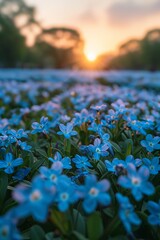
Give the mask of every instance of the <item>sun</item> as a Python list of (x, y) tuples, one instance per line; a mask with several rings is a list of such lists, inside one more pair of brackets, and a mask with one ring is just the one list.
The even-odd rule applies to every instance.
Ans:
[(95, 53), (91, 52), (87, 52), (89, 53), (86, 53), (86, 57), (88, 60), (88, 61), (92, 62), (96, 60), (97, 57)]

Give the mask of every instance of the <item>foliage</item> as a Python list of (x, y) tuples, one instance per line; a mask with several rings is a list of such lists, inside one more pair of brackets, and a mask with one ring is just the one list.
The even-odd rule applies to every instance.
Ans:
[[(30, 240), (41, 239), (94, 239), (151, 239), (156, 240), (160, 238), (159, 226), (160, 222), (160, 188), (159, 184), (160, 178), (160, 161), (159, 157), (160, 143), (160, 97), (154, 88), (153, 81), (147, 91), (147, 87), (152, 77), (145, 74), (145, 80), (140, 84), (136, 75), (126, 77), (122, 76), (123, 81), (119, 82), (120, 77), (119, 73), (107, 76), (103, 80), (103, 85), (94, 77), (91, 84), (90, 78), (76, 75), (71, 80), (70, 73), (63, 72), (59, 75), (58, 82), (54, 72), (45, 72), (45, 81), (43, 72), (37, 72), (33, 77), (32, 73), (13, 71), (3, 77), (4, 81), (0, 81), (0, 204), (0, 239), (26, 239)], [(14, 73), (17, 79), (11, 80)]]
[(154, 71), (160, 69), (160, 60), (159, 56), (160, 52), (160, 29), (154, 29), (148, 32), (147, 32), (143, 39), (139, 40), (135, 39), (132, 39), (126, 42), (120, 46), (119, 50), (119, 54), (115, 57), (112, 58), (108, 64), (107, 68), (124, 69), (134, 69), (132, 70), (138, 69), (138, 70), (142, 69)]

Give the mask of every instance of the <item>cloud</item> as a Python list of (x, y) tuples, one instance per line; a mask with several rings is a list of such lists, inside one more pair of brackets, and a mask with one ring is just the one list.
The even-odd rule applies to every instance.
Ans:
[(144, 0), (144, 4), (140, 4), (132, 0), (133, 1), (131, 1), (127, 0), (129, 1), (117, 2), (116, 2), (108, 7), (107, 10), (107, 16), (110, 23), (116, 25), (126, 25), (129, 23), (135, 22), (135, 21), (143, 19), (154, 15), (160, 13), (160, 1), (158, 0), (149, 4), (145, 4), (147, 3)]
[(81, 22), (90, 23), (95, 23), (97, 21), (97, 17), (95, 13), (92, 8), (88, 8), (88, 9), (81, 14), (80, 14), (78, 18)]

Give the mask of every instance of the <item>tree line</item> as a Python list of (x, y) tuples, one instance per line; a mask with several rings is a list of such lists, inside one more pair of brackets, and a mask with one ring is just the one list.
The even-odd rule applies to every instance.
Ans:
[[(43, 68), (47, 67), (50, 68), (75, 68), (80, 66), (83, 58), (84, 58), (83, 51), (84, 46), (84, 42), (79, 32), (75, 29), (64, 27), (54, 27), (46, 29), (38, 22), (35, 16), (36, 10), (33, 6), (28, 6), (24, 0), (0, 0), (0, 67), (7, 68), (21, 67), (38, 68)], [(29, 37), (35, 34), (34, 33), (35, 29), (38, 29), (38, 34), (35, 35), (34, 44), (31, 48), (26, 43), (26, 32)]]
[(153, 29), (145, 34), (145, 36), (141, 39), (140, 40), (136, 39), (132, 39), (128, 41), (121, 45), (119, 49), (119, 53), (110, 60), (107, 66), (104, 66), (104, 68), (109, 69), (125, 69), (140, 70), (142, 69), (152, 71), (160, 70), (160, 29)]
[[(154, 29), (146, 33), (146, 35), (141, 39), (131, 39), (120, 46), (117, 54), (113, 56), (108, 54), (100, 56), (95, 63), (89, 65), (84, 55), (84, 41), (78, 30), (65, 27), (56, 27), (44, 28), (36, 18), (36, 10), (33, 6), (29, 6), (24, 0), (0, 0), (0, 67), (3, 68), (60, 68), (58, 69), (67, 68), (72, 69), (74, 68), (83, 69), (88, 67), (92, 69), (124, 69), (141, 70), (141, 69), (154, 71), (156, 70), (160, 70), (160, 29)], [(28, 34), (28, 38), (35, 36), (34, 37), (34, 44), (30, 47), (26, 42)]]

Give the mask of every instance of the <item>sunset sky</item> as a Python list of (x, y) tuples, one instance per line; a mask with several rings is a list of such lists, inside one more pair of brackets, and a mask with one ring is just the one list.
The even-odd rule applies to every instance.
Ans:
[(160, 28), (160, 0), (26, 0), (27, 3), (29, 3), (37, 8), (37, 16), (40, 21), (45, 27), (58, 26), (64, 26), (76, 28), (80, 31), (85, 41), (85, 53), (89, 53), (97, 55), (106, 52), (111, 52), (116, 50), (119, 45), (130, 38), (137, 37), (141, 37), (149, 30), (153, 28)]

